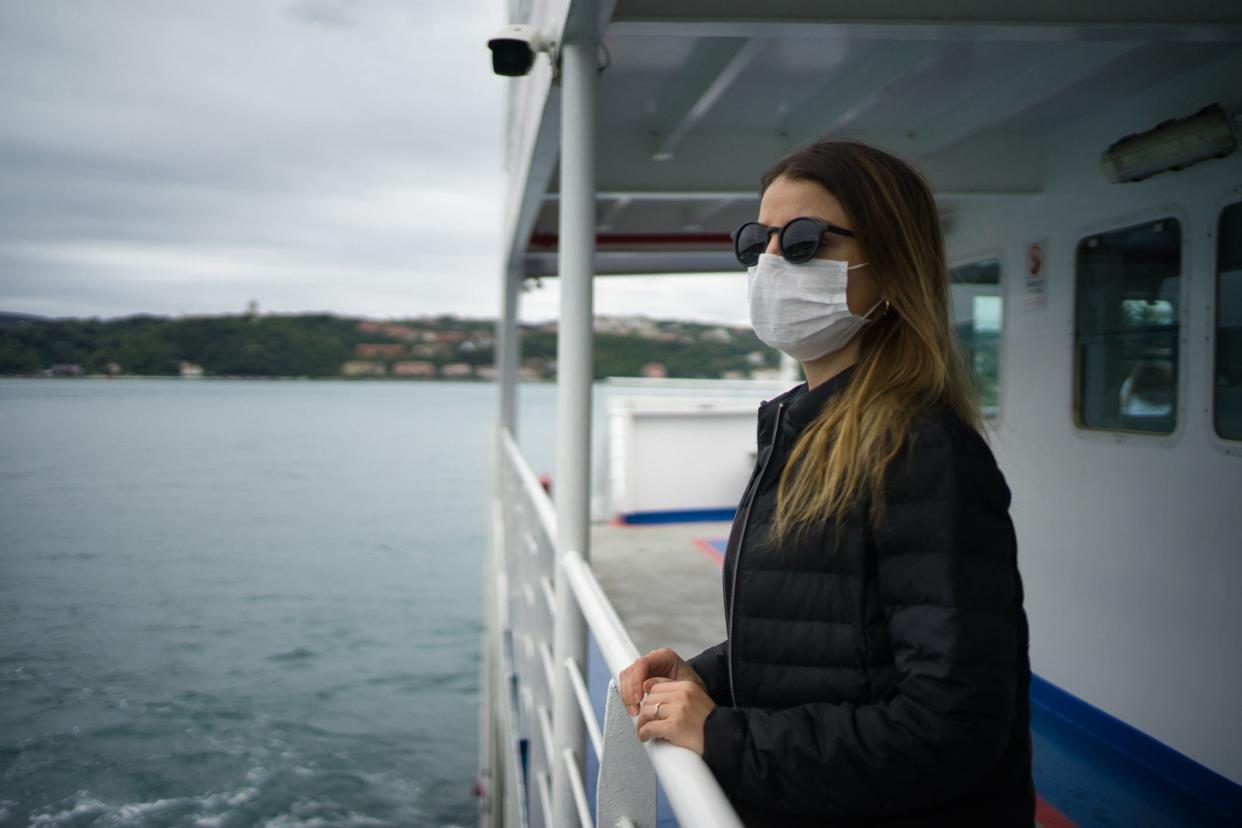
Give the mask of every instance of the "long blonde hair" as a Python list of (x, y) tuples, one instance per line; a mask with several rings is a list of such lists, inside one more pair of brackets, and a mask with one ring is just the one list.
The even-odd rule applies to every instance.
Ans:
[(763, 174), (761, 195), (778, 176), (819, 183), (839, 200), (853, 227), (879, 294), (892, 306), (859, 334), (859, 356), (848, 382), (801, 433), (780, 478), (770, 542), (776, 544), (833, 516), (838, 527), (848, 510), (867, 502), (867, 516), (876, 526), (885, 513), (884, 480), (886, 467), (897, 455), (915, 419), (934, 406), (947, 403), (970, 425), (982, 433), (978, 394), (952, 330), (949, 301), (949, 279), (941, 225), (931, 189), (921, 173), (895, 155), (856, 141), (823, 139), (789, 154)]

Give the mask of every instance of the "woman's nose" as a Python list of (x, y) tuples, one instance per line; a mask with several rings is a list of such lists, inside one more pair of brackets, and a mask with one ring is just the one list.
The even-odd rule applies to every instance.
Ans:
[(779, 237), (779, 233), (771, 233), (769, 237), (767, 246), (764, 252), (773, 255), (780, 255)]

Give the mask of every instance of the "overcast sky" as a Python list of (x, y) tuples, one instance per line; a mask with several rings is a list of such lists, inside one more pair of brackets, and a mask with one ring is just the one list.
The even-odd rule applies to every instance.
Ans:
[[(503, 23), (505, 0), (211, 0), (207, 2), (156, 0), (42, 0), (0, 3), (0, 310), (79, 316), (241, 312), (252, 298), (263, 312), (328, 311), (381, 318), (440, 313), (492, 318), (498, 313), (504, 95), (509, 81), (492, 74), (485, 40)], [(745, 278), (727, 277), (604, 278), (596, 281), (595, 310), (746, 323)], [(531, 321), (556, 317), (557, 280), (545, 279), (542, 287), (523, 294), (522, 317)]]

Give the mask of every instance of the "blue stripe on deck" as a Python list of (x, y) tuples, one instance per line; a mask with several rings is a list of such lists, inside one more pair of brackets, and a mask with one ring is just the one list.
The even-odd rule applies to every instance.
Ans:
[(735, 506), (725, 508), (711, 508), (697, 509), (641, 511), (621, 514), (617, 515), (617, 520), (624, 524), (648, 524), (713, 521), (729, 521), (733, 520), (736, 510)]
[(1155, 828), (1189, 826), (1242, 826), (1242, 787), (1107, 713), (1070, 694), (1037, 675), (1031, 675), (1031, 731), (1033, 747), (1033, 774), (1038, 793), (1079, 826), (1143, 825)]
[[(1034, 782), (1040, 798), (1074, 824), (1086, 828), (1114, 828), (1119, 825), (1179, 828), (1186, 826), (1242, 826), (1242, 787), (1138, 730), (1037, 676), (1031, 675), (1031, 725)], [(593, 636), (588, 634), (587, 686), (601, 727), (610, 675)], [(591, 808), (595, 813), (599, 758), (588, 748), (586, 786)], [(657, 828), (675, 828), (678, 824), (662, 788), (658, 791)], [(724, 555), (727, 540), (721, 539), (695, 539)]]

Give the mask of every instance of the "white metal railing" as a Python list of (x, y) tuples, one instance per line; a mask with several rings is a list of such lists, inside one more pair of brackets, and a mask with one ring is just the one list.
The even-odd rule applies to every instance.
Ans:
[[(581, 828), (600, 826), (655, 826), (657, 781), (662, 784), (679, 823), (685, 827), (741, 828), (741, 823), (708, 767), (694, 752), (660, 740), (638, 741), (632, 719), (618, 695), (616, 675), (640, 655), (584, 557), (573, 549), (562, 556), (558, 572), (556, 564), (556, 520), (554, 507), (507, 430), (501, 430), (499, 533), (502, 549), (496, 560), (497, 612), (507, 605), (507, 615), (500, 615), (500, 627), (508, 626), (513, 644), (513, 669), (519, 703), (513, 726), (528, 745), (525, 799), (529, 826), (552, 826), (551, 787), (555, 769), (552, 712), (556, 670), (551, 646), (557, 624), (584, 623), (594, 636), (612, 677), (609, 684), (604, 725), (601, 729), (589, 696), (580, 664), (568, 657), (559, 667), (567, 673), (573, 696), (561, 703), (576, 704), (583, 719), (590, 744), (599, 761), (595, 816), (591, 815), (579, 758), (572, 747), (564, 747), (561, 755)], [(577, 618), (557, 618), (553, 582), (556, 577), (566, 578), (578, 609)]]

